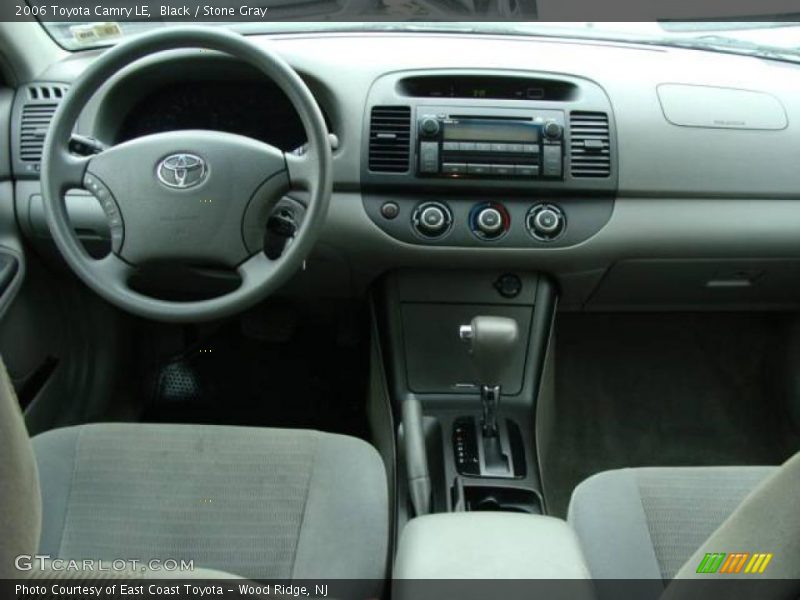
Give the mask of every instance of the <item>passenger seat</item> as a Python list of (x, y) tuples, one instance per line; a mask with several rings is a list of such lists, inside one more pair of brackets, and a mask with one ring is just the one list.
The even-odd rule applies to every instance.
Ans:
[(593, 579), (652, 579), (667, 582), (675, 577), (677, 573), (723, 522), (764, 479), (778, 471), (780, 467), (656, 467), (613, 470), (597, 474), (580, 483), (573, 492), (568, 511), (568, 521), (577, 533)]

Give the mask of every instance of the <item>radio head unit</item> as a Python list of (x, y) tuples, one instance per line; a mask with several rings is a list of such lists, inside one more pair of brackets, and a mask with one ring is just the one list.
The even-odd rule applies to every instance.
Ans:
[(563, 179), (564, 147), (564, 115), (562, 111), (548, 110), (531, 111), (480, 107), (456, 107), (419, 105), (417, 109), (417, 156), (416, 171), (418, 176), (450, 178), (488, 178)]

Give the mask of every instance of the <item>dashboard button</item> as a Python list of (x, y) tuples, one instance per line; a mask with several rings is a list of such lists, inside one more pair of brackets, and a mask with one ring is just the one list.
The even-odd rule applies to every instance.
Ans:
[(474, 142), (460, 142), (459, 146), (459, 150), (462, 151), (475, 151), (476, 149), (476, 143)]
[(461, 148), (459, 142), (443, 142), (442, 147), (444, 151), (457, 151)]
[(539, 177), (539, 165), (514, 165), (514, 173), (516, 176), (527, 177)]
[(490, 152), (491, 150), (491, 144), (489, 143), (476, 143), (476, 150), (480, 152)]
[(491, 151), (494, 152), (507, 152), (508, 150), (508, 144), (502, 143), (492, 143), (491, 146)]
[(421, 173), (437, 173), (439, 170), (439, 146), (438, 142), (422, 142), (420, 145), (420, 163), (419, 167)]
[(467, 165), (464, 163), (443, 163), (442, 168), (442, 172), (445, 174), (463, 174), (467, 172)]
[(508, 144), (508, 152), (515, 153), (522, 153), (523, 151), (523, 145), (521, 144), (511, 143), (513, 144)]
[(491, 174), (495, 175), (506, 176), (514, 175), (515, 171), (515, 167), (512, 165), (507, 165), (500, 164), (496, 165), (491, 165)]
[(487, 175), (491, 173), (491, 165), (487, 164), (482, 164), (469, 163), (467, 166), (467, 173), (474, 175)]
[(433, 137), (437, 135), (440, 129), (440, 124), (438, 120), (434, 117), (427, 116), (423, 118), (420, 123), (420, 131), (423, 135)]
[(525, 153), (532, 154), (539, 154), (540, 150), (539, 146), (536, 144), (523, 144), (523, 150), (521, 150)]
[(500, 295), (506, 298), (514, 298), (518, 296), (522, 289), (522, 283), (519, 277), (514, 274), (504, 274), (493, 285)]
[(546, 177), (561, 177), (562, 173), (562, 148), (560, 144), (555, 144), (553, 145), (545, 145), (543, 148), (543, 175)]
[(381, 209), (381, 213), (384, 218), (389, 219), (393, 219), (397, 217), (399, 213), (399, 207), (397, 203), (393, 202), (387, 202), (382, 205)]
[(548, 120), (544, 125), (543, 130), (544, 134), (548, 139), (555, 140), (561, 139), (563, 133), (563, 129), (561, 125), (557, 122), (553, 120)]

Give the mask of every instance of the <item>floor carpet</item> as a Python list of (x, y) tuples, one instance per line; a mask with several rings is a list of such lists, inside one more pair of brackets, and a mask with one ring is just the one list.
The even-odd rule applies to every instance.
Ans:
[(772, 394), (771, 367), (785, 321), (780, 315), (720, 314), (627, 314), (607, 315), (561, 314), (556, 324), (556, 393), (554, 429), (543, 470), (546, 497), (551, 515), (564, 516), (573, 487), (591, 474), (612, 468), (646, 466), (778, 464), (800, 448), (795, 432), (788, 431), (785, 410)]

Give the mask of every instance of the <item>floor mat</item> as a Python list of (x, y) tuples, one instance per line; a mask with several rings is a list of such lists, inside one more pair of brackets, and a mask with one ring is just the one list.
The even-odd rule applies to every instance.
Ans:
[(703, 314), (645, 314), (585, 315), (559, 314), (556, 329), (556, 386), (555, 429), (550, 448), (544, 454), (550, 462), (542, 466), (549, 513), (564, 517), (572, 488), (586, 477), (600, 471), (622, 467), (655, 466), (778, 464), (798, 449), (796, 436), (786, 428), (783, 409), (770, 392), (770, 372), (771, 354), (784, 324), (781, 315)]
[(366, 439), (368, 431), (365, 413), (366, 381), (368, 370), (368, 355), (365, 341), (340, 342), (335, 322), (304, 320), (288, 342), (266, 342), (243, 335), (237, 321), (194, 345), (182, 354), (157, 367), (146, 384), (150, 398), (142, 420), (149, 422), (185, 422), (277, 427), (308, 428), (352, 435)]

